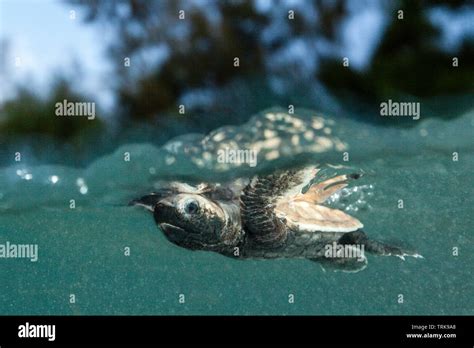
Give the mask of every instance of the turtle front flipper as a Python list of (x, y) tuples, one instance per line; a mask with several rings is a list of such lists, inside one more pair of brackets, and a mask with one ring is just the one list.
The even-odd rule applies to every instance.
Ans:
[(251, 181), (244, 189), (241, 196), (241, 208), (242, 222), (245, 230), (251, 241), (257, 245), (267, 248), (276, 248), (282, 245), (287, 240), (288, 230), (284, 218), (277, 216), (275, 208), (278, 202), (286, 197), (295, 195), (301, 192), (302, 188), (316, 175), (317, 171), (316, 167), (312, 166), (299, 170), (290, 170), (261, 177), (255, 177)]
[(296, 196), (294, 200), (301, 200), (317, 204), (321, 204), (325, 202), (330, 196), (341, 190), (347, 186), (350, 180), (360, 178), (361, 174), (351, 174), (347, 175), (339, 175), (318, 183), (314, 183), (308, 190), (305, 194), (301, 193)]

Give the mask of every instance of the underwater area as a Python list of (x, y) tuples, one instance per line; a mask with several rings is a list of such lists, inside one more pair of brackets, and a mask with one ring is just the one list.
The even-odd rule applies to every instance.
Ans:
[[(474, 315), (474, 30), (474, 7), (470, 1), (336, 0), (256, 1), (146, 1), (138, 0), (110, 1), (72, 0), (40, 2), (4, 0), (0, 2), (0, 296), (0, 315)], [(190, 184), (221, 183), (317, 164), (316, 182), (344, 174), (359, 174), (348, 186), (330, 196), (324, 205), (340, 210), (361, 221), (369, 238), (417, 251), (424, 258), (367, 255), (369, 265), (359, 273), (335, 272), (307, 259), (233, 259), (213, 252), (188, 250), (171, 243), (146, 209), (128, 203), (163, 187), (172, 180)], [(221, 151), (240, 151), (257, 156), (243, 161), (220, 158)], [(65, 112), (68, 103), (86, 103), (90, 108)], [(17, 245), (31, 246), (30, 255), (19, 257)], [(392, 106), (410, 104), (405, 114)]]
[[(472, 268), (473, 263), (474, 189), (472, 184), (474, 109), (448, 122), (432, 119), (419, 121), (416, 127), (408, 129), (393, 129), (369, 125), (346, 118), (324, 117), (312, 110), (298, 110), (293, 114), (277, 108), (260, 112), (243, 125), (220, 128), (206, 135), (187, 135), (176, 138), (159, 147), (144, 143), (126, 144), (83, 168), (49, 165), (14, 164), (0, 169), (0, 223), (2, 230), (0, 242), (38, 244), (38, 258), (36, 262), (25, 259), (5, 259), (0, 269), (2, 284), (0, 312), (4, 314), (258, 314), (415, 314), (472, 314), (474, 307)], [(146, 211), (126, 205), (130, 200), (157, 188), (156, 183), (172, 178), (187, 182), (227, 181), (239, 176), (247, 177), (256, 172), (295, 166), (304, 164), (320, 164), (324, 173), (348, 171), (363, 173), (363, 177), (330, 199), (330, 203), (361, 220), (368, 235), (381, 240), (403, 241), (416, 249), (424, 259), (369, 256), (369, 267), (358, 273), (325, 271), (316, 263), (306, 260), (281, 259), (273, 260), (234, 260), (215, 253), (182, 249), (167, 240)], [(256, 168), (243, 164), (221, 164), (211, 154), (223, 146), (231, 148), (260, 148)], [(68, 297), (75, 294), (76, 303), (71, 304)], [(349, 161), (343, 161), (343, 152), (349, 153)], [(294, 295), (294, 304), (288, 302), (289, 294)], [(184, 303), (179, 302), (179, 295), (185, 295)], [(453, 152), (459, 153), (458, 159), (453, 161)], [(129, 161), (125, 160), (124, 153), (130, 153)], [(71, 210), (70, 199), (76, 202)]]

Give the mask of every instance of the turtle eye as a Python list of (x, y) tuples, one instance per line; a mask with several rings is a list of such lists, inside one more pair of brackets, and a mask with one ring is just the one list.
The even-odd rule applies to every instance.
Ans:
[(194, 214), (198, 212), (199, 210), (199, 206), (197, 202), (195, 201), (191, 201), (185, 204), (184, 211), (188, 214)]

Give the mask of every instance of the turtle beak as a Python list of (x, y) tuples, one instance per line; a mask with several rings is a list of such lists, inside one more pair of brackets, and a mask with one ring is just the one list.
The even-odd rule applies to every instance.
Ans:
[(154, 209), (152, 210), (160, 211), (160, 209), (173, 208), (175, 208), (175, 206), (173, 202), (170, 198), (165, 198), (160, 200), (154, 205)]
[(133, 200), (128, 203), (129, 206), (141, 206), (148, 210), (152, 212), (154, 212), (155, 206), (163, 196), (157, 194), (151, 193), (153, 194), (146, 195), (140, 198), (136, 199)]
[[(174, 203), (171, 197), (167, 197), (158, 201), (154, 206), (153, 213), (154, 218), (156, 223), (161, 225), (163, 223), (168, 223), (168, 225), (175, 220), (175, 214), (176, 208)], [(176, 229), (173, 231), (176, 232)]]

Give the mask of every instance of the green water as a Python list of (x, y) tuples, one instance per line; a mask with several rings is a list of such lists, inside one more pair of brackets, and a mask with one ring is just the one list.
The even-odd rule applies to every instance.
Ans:
[[(331, 124), (327, 117), (315, 119), (312, 111), (300, 111), (286, 119), (271, 121), (263, 111), (245, 125), (217, 130), (209, 136), (189, 135), (177, 139), (160, 148), (147, 144), (127, 144), (83, 169), (45, 165), (31, 167), (26, 160), (0, 169), (0, 243), (38, 244), (38, 262), (25, 259), (0, 259), (0, 314), (329, 314), (418, 314), (474, 314), (474, 230), (474, 140), (474, 109), (447, 122), (433, 119), (420, 121), (410, 129), (386, 128), (342, 118)], [(328, 163), (363, 172), (364, 176), (342, 195), (334, 198), (331, 203), (361, 220), (368, 235), (377, 239), (400, 241), (416, 248), (425, 259), (381, 257), (369, 257), (369, 267), (358, 273), (324, 272), (318, 264), (304, 260), (234, 260), (209, 252), (194, 252), (179, 248), (166, 240), (147, 212), (125, 205), (130, 199), (152, 190), (157, 181), (177, 177), (185, 181), (226, 180), (236, 176), (247, 176), (276, 167), (294, 166), (298, 163)], [(221, 144), (236, 147), (259, 146), (261, 150), (256, 168), (217, 163), (214, 154)], [(185, 294), (185, 303), (179, 303), (179, 294)], [(70, 199), (75, 199), (75, 209), (70, 208)], [(126, 247), (130, 248), (130, 256), (123, 255)], [(75, 294), (75, 303), (70, 303), (70, 294)], [(289, 303), (289, 294), (294, 294), (294, 303)], [(343, 161), (344, 151), (349, 155), (348, 161)], [(126, 153), (130, 153), (130, 161), (125, 161)], [(453, 248), (458, 248), (457, 256), (453, 255)], [(273, 135), (263, 130), (274, 129)], [(459, 155), (453, 161), (453, 151)]]

